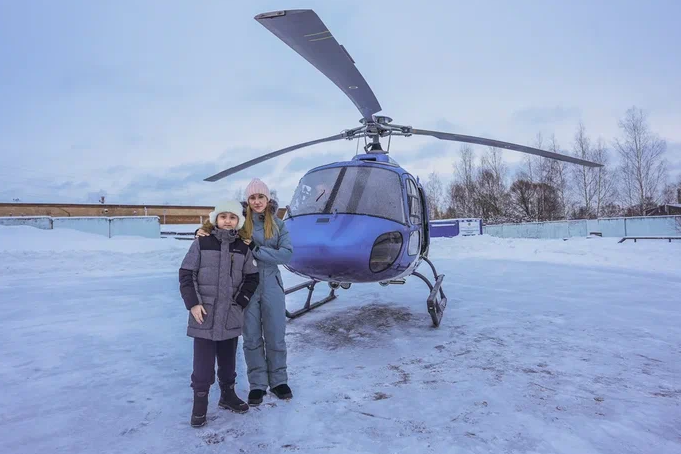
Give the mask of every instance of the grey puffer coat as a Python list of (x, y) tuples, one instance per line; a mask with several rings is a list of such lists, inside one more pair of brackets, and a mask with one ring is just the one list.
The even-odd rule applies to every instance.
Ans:
[(207, 313), (203, 315), (203, 323), (198, 323), (190, 312), (188, 315), (187, 336), (219, 341), (237, 337), (242, 333), (245, 310), (259, 283), (259, 270), (251, 250), (239, 237), (235, 230), (214, 229), (210, 236), (200, 237), (194, 240), (182, 263), (179, 271), (180, 291), (187, 310), (198, 304), (202, 304)]

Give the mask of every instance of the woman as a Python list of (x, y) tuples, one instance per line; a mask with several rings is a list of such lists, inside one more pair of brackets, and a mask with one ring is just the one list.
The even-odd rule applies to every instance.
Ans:
[[(248, 400), (249, 405), (261, 404), (268, 387), (280, 399), (292, 399), (292, 392), (287, 383), (287, 355), (285, 338), (286, 318), (285, 296), (282, 278), (278, 266), (290, 262), (293, 251), (285, 223), (276, 217), (277, 203), (270, 198), (270, 192), (265, 183), (258, 179), (253, 179), (246, 188), (245, 193), (247, 201), (245, 208), (246, 221), (242, 229), (242, 238), (252, 238), (252, 241), (246, 240), (256, 260), (259, 271), (259, 285), (245, 311), (243, 331), (244, 354), (247, 366), (250, 389)], [(210, 233), (200, 229), (196, 235), (204, 236)]]

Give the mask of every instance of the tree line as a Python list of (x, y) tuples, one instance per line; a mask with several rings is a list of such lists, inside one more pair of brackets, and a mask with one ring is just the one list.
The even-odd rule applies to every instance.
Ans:
[(587, 133), (585, 126), (580, 122), (567, 152), (562, 150), (554, 135), (547, 139), (538, 134), (532, 146), (561, 154), (568, 154), (605, 165), (598, 169), (531, 155), (527, 155), (515, 174), (511, 176), (508, 166), (503, 162), (501, 149), (489, 147), (476, 160), (473, 148), (466, 143), (460, 147), (460, 159), (454, 166), (451, 182), (445, 186), (436, 172), (431, 173), (425, 185), (429, 212), (432, 219), (471, 217), (482, 218), (486, 224), (574, 219), (588, 219), (617, 216), (644, 216), (647, 210), (663, 203), (681, 203), (681, 176), (675, 184), (668, 183), (668, 164), (665, 158), (666, 142), (650, 130), (645, 112), (634, 106), (619, 121), (620, 135), (609, 144), (601, 138), (594, 141)]

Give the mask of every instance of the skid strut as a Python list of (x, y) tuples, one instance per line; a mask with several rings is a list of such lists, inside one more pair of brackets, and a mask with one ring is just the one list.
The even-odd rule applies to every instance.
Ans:
[(286, 315), (289, 319), (293, 319), (318, 307), (337, 298), (334, 288), (331, 288), (328, 296), (321, 300), (313, 303), (311, 303), (312, 294), (313, 294), (315, 286), (320, 281), (310, 280), (284, 290), (286, 295), (287, 295), (303, 289), (307, 288), (309, 293), (304, 307), (296, 311), (292, 312), (286, 310)]
[(435, 268), (428, 258), (422, 257), (430, 266), (433, 272), (435, 280), (435, 284), (433, 284), (423, 275), (417, 272), (411, 273), (415, 276), (423, 280), (428, 286), (430, 290), (430, 293), (427, 300), (427, 307), (435, 327), (439, 326), (447, 304), (447, 299), (442, 288), (442, 283), (444, 278), (444, 274), (437, 275)]

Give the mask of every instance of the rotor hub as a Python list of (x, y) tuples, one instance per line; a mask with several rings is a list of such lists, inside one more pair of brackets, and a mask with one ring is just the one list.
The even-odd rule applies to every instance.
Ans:
[(374, 115), (373, 120), (369, 122), (364, 118), (360, 119), (360, 123), (364, 125), (373, 123), (382, 124), (386, 125), (392, 122), (394, 120), (390, 117), (384, 116), (378, 116)]
[(363, 126), (343, 131), (342, 133), (346, 139), (351, 140), (361, 137), (371, 138), (373, 140), (363, 148), (368, 152), (388, 153), (382, 149), (380, 142), (380, 138), (385, 137), (389, 137), (394, 135), (403, 136), (412, 136), (412, 126), (407, 126), (395, 125), (389, 124), (393, 121), (391, 117), (374, 115), (370, 121), (364, 118), (358, 120)]

